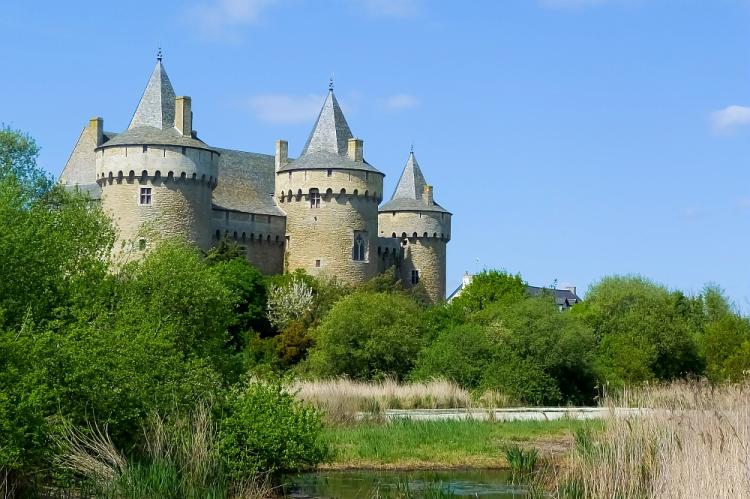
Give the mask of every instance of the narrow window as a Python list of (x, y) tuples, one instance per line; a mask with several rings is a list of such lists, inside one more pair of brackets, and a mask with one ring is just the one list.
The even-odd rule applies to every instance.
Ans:
[(267, 218), (267, 223), (270, 224), (271, 222), (271, 218), (270, 214)]
[(140, 190), (139, 205), (151, 205), (152, 199), (152, 191), (150, 187), (141, 187)]
[(316, 268), (320, 268), (321, 266), (321, 261), (320, 259), (316, 259), (315, 262), (315, 266)]
[(354, 237), (353, 246), (352, 257), (354, 261), (365, 261), (367, 256), (367, 241), (364, 234), (367, 233), (356, 231)]
[(146, 153), (148, 149), (148, 145), (143, 145), (143, 153)]
[(186, 148), (184, 145), (181, 149), (182, 154), (185, 155), (186, 155)]
[(332, 176), (332, 169), (328, 169), (327, 172), (327, 176), (330, 177)]
[(138, 243), (138, 247), (140, 251), (144, 251), (146, 248), (147, 244), (146, 239), (141, 238)]
[(220, 230), (217, 229), (215, 233), (215, 237), (217, 241), (221, 239), (221, 234)]
[(318, 189), (310, 189), (309, 193), (310, 207), (313, 208), (319, 208), (321, 199), (320, 194)]
[(418, 284), (419, 282), (419, 270), (415, 270), (417, 269), (411, 271), (411, 284), (414, 285)]

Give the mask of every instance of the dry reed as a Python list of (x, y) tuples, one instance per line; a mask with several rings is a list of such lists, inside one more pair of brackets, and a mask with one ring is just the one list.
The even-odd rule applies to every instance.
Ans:
[[(579, 434), (570, 467), (558, 486), (557, 497), (614, 498), (727, 498), (750, 497), (750, 383), (715, 385), (700, 381), (681, 381), (666, 385), (647, 386), (604, 399), (611, 408), (603, 432), (597, 435)], [(613, 410), (615, 406), (637, 407), (637, 414), (624, 416)]]
[(356, 420), (361, 412), (376, 417), (382, 415), (383, 411), (390, 409), (443, 409), (481, 407), (497, 407), (508, 403), (507, 398), (493, 392), (489, 392), (474, 400), (469, 392), (452, 382), (444, 380), (433, 380), (429, 382), (401, 384), (392, 380), (377, 382), (360, 382), (342, 378), (325, 380), (299, 381), (293, 383), (290, 389), (300, 399), (313, 405), (325, 413), (329, 420), (335, 422), (350, 422)]

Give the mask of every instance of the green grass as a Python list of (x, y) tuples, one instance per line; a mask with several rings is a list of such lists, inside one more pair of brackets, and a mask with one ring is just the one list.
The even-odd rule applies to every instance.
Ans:
[(519, 444), (523, 447), (540, 447), (543, 453), (551, 447), (560, 448), (572, 444), (572, 436), (579, 428), (601, 426), (599, 421), (582, 421), (561, 419), (553, 421), (527, 421), (497, 422), (469, 420), (465, 421), (426, 421), (398, 420), (382, 424), (368, 422), (353, 426), (328, 427), (323, 437), (328, 441), (334, 452), (333, 462), (328, 465), (335, 468), (368, 468), (479, 467), (503, 467), (507, 465), (504, 456), (504, 449), (510, 444)]

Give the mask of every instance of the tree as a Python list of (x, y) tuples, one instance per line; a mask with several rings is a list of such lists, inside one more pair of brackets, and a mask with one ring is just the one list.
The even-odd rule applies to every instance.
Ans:
[(43, 170), (37, 166), (37, 161), (39, 149), (34, 139), (22, 131), (13, 129), (6, 125), (0, 123), (0, 182), (10, 177), (15, 178), (30, 201), (40, 198), (52, 188), (53, 182), (49, 175)]
[(504, 271), (491, 270), (481, 272), (473, 277), (469, 285), (464, 288), (459, 296), (452, 301), (451, 306), (470, 313), (478, 312), (495, 303), (510, 304), (520, 302), (527, 297), (526, 285), (519, 274), (512, 275)]
[(311, 350), (309, 359), (311, 371), (320, 376), (349, 376), (355, 379), (367, 380), (388, 377), (404, 378), (411, 369), (423, 342), (422, 336), (421, 309), (407, 297), (399, 294), (356, 292), (338, 301), (331, 309), (315, 332), (316, 346)]
[(600, 379), (618, 385), (650, 379), (668, 380), (690, 374), (702, 374), (703, 367), (697, 348), (695, 323), (685, 312), (684, 301), (679, 293), (674, 293), (659, 285), (638, 276), (615, 276), (605, 278), (590, 288), (585, 301), (572, 309), (571, 314), (582, 319), (594, 331), (599, 343), (597, 363)]

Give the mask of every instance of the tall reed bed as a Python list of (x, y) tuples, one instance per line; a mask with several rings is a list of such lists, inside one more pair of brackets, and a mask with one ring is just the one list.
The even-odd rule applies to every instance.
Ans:
[(647, 386), (608, 397), (605, 401), (608, 405), (640, 408), (637, 414), (624, 417), (611, 410), (603, 431), (597, 434), (579, 430), (569, 469), (559, 481), (555, 496), (562, 498), (616, 498), (620, 499), (651, 498), (729, 498), (750, 497), (750, 383), (715, 385), (699, 381), (681, 381), (666, 385)]
[(377, 382), (360, 382), (342, 378), (336, 379), (305, 381), (296, 381), (290, 389), (300, 399), (310, 403), (325, 413), (331, 422), (347, 422), (354, 421), (359, 413), (367, 413), (376, 416), (388, 409), (417, 409), (462, 408), (469, 407), (473, 404), (471, 394), (454, 383), (446, 380), (436, 380), (420, 383), (401, 384), (392, 380)]
[(144, 427), (144, 458), (137, 461), (130, 460), (116, 448), (105, 429), (94, 425), (84, 430), (69, 426), (56, 438), (59, 449), (57, 460), (59, 468), (83, 479), (83, 486), (77, 496), (113, 499), (260, 499), (272, 496), (272, 490), (266, 479), (250, 480), (245, 483), (233, 483), (222, 476), (221, 466), (215, 445), (217, 434), (208, 406), (199, 404), (190, 416), (167, 419), (157, 414), (152, 415)]

